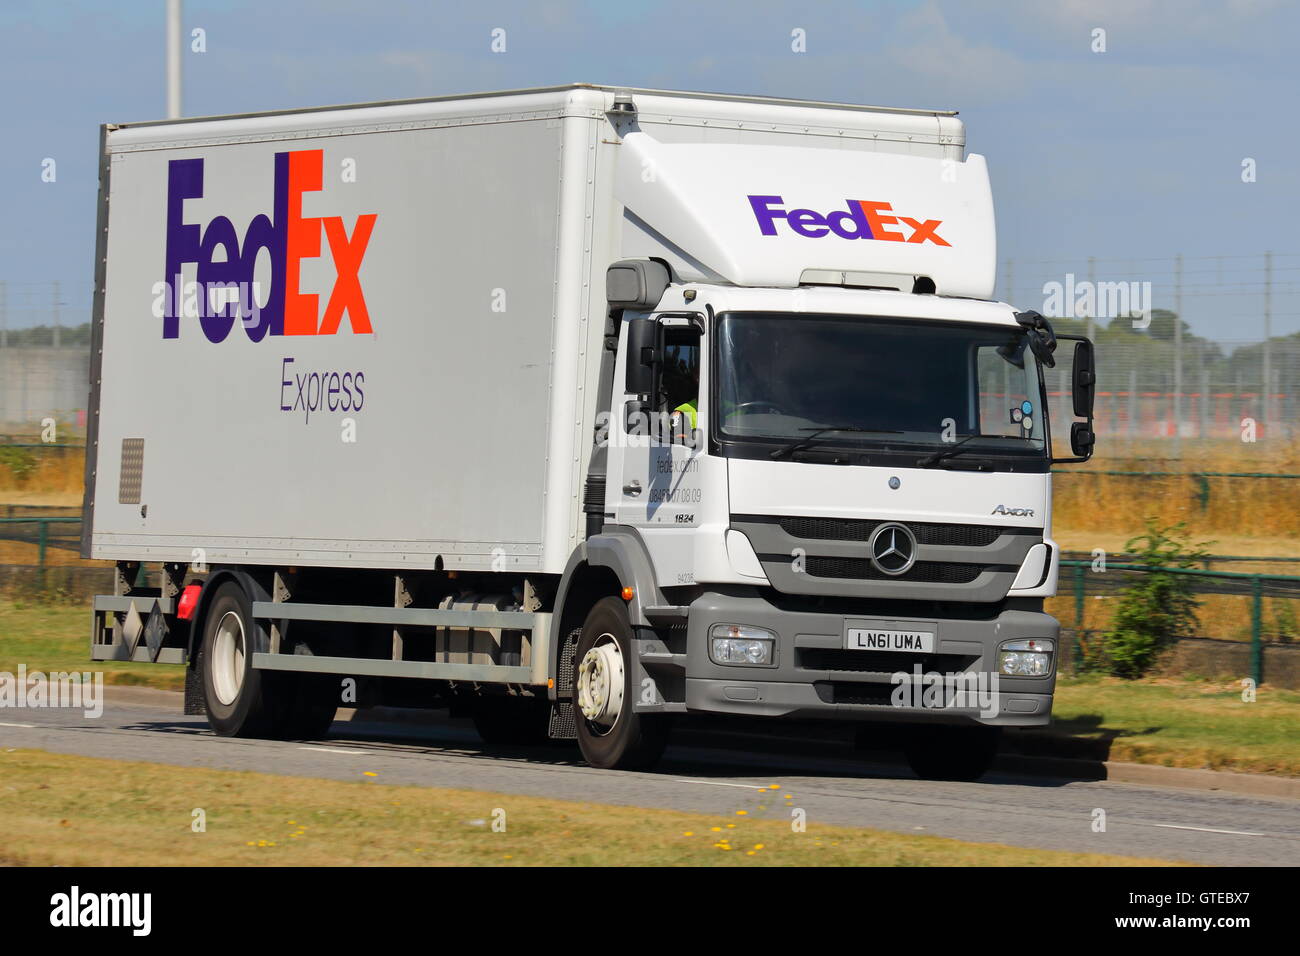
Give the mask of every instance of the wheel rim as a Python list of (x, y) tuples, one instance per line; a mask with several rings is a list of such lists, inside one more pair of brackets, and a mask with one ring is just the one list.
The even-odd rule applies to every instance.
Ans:
[(226, 706), (232, 704), (238, 696), (243, 680), (246, 649), (244, 627), (241, 617), (234, 611), (228, 611), (218, 622), (212, 646), (210, 666), (214, 691), (219, 701)]
[(578, 667), (577, 680), (577, 699), (579, 710), (597, 734), (608, 733), (617, 722), (623, 708), (625, 679), (622, 650), (613, 634), (603, 633), (584, 656)]

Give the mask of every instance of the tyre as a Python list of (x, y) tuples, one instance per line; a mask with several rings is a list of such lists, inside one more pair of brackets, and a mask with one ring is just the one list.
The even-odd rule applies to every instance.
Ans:
[(252, 653), (267, 651), (270, 644), (263, 629), (252, 617), (249, 598), (239, 583), (230, 580), (220, 585), (213, 596), (206, 615), (198, 665), (202, 675), (205, 708), (211, 729), (219, 735), (271, 739), (313, 739), (326, 735), (337, 711), (337, 678), (325, 675), (257, 670), (251, 666)]
[(618, 597), (608, 597), (597, 602), (587, 616), (577, 643), (573, 695), (577, 737), (583, 756), (591, 766), (608, 769), (650, 769), (659, 759), (669, 740), (670, 717), (634, 713), (634, 639), (625, 604)]
[(471, 714), (476, 730), (486, 744), (524, 746), (544, 744), (548, 739), (547, 733), (550, 715), (550, 701), (544, 697), (518, 697), (490, 696), (475, 699), (471, 707)]
[(232, 580), (218, 586), (207, 609), (200, 655), (205, 707), (210, 726), (217, 735), (239, 737), (267, 737), (272, 735), (271, 713), (265, 705), (263, 684), (266, 674), (251, 667), (252, 654), (266, 649), (263, 637), (251, 613), (251, 605), (242, 587)]
[(996, 756), (1000, 737), (1000, 728), (984, 726), (918, 725), (908, 727), (904, 735), (904, 754), (913, 771), (924, 780), (973, 781), (980, 779), (990, 768)]

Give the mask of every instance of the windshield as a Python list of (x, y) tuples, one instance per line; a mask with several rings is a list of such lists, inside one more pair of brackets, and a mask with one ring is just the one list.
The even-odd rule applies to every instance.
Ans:
[(724, 440), (782, 446), (802, 440), (799, 447), (859, 447), (928, 452), (950, 450), (961, 441), (961, 454), (1043, 456), (1046, 448), (1039, 369), (1021, 328), (896, 318), (772, 313), (731, 313), (720, 316), (718, 328), (718, 434)]

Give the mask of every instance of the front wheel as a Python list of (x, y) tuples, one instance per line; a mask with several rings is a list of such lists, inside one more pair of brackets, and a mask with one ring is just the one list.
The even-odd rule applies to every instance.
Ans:
[(670, 725), (668, 716), (636, 713), (633, 708), (635, 663), (634, 637), (625, 605), (617, 596), (598, 601), (587, 616), (577, 643), (573, 693), (577, 737), (584, 759), (595, 768), (649, 770), (659, 760), (668, 742)]

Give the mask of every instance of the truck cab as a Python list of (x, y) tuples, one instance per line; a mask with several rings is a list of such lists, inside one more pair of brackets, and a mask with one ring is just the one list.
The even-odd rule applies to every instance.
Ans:
[[(612, 263), (607, 278), (612, 360), (588, 486), (604, 491), (599, 508), (589, 506), (588, 549), (624, 553), (620, 580), (646, 568), (627, 613), (639, 655), (632, 708), (648, 726), (672, 713), (861, 721), (866, 744), (900, 742), (918, 774), (940, 777), (979, 777), (993, 759), (999, 727), (1043, 725), (1050, 720), (1060, 628), (1042, 604), (1056, 589), (1060, 551), (1050, 535), (1052, 462), (1085, 460), (1091, 454), (1092, 344), (1079, 339), (1071, 356), (1073, 391), (1055, 404), (1071, 423), (1054, 459), (1050, 400), (1043, 371), (1057, 366), (1057, 338), (1045, 317), (993, 300), (994, 222), (984, 159), (862, 154), (768, 145), (668, 145), (634, 129), (624, 134), (618, 195), (635, 218), (644, 258)], [(614, 726), (593, 683), (598, 648), (579, 646), (575, 660), (578, 736), (591, 760), (603, 728)]]
[[(665, 599), (683, 610), (681, 682), (673, 682), (686, 712), (926, 723), (917, 761), (943, 775), (991, 754), (989, 727), (1045, 725), (1050, 717), (1060, 625), (1043, 611), (1043, 599), (1055, 592), (1060, 550), (1051, 539), (1049, 417), (1041, 334), (1006, 304), (876, 288), (745, 289), (691, 283), (667, 288), (654, 309), (624, 311), (606, 432), (605, 493), (599, 532), (643, 549)], [(686, 403), (696, 411), (686, 419), (676, 410)]]

